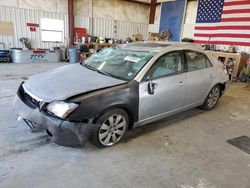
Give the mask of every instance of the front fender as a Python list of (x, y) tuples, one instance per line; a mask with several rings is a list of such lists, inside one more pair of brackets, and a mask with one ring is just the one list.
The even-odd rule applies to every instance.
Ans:
[(118, 86), (103, 90), (88, 94), (90, 95), (88, 96), (85, 95), (71, 99), (71, 102), (76, 102), (80, 103), (80, 105), (77, 110), (72, 113), (69, 117), (69, 121), (74, 121), (83, 122), (90, 119), (99, 117), (101, 114), (110, 109), (118, 108), (122, 108), (128, 112), (130, 117), (133, 117), (133, 121), (137, 121), (138, 119), (138, 113), (139, 99), (138, 86), (139, 86), (138, 82), (134, 81), (132, 83), (126, 84), (122, 86)]

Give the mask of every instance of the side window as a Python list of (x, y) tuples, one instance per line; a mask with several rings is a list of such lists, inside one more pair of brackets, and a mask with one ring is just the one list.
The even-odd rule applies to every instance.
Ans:
[(210, 62), (207, 57), (203, 54), (199, 52), (191, 51), (187, 51), (186, 54), (187, 61), (188, 71), (193, 71), (207, 68), (212, 66)]
[(208, 68), (212, 67), (212, 63), (210, 61), (207, 57), (205, 57), (206, 61), (207, 68)]
[(182, 59), (182, 53), (179, 51), (175, 52), (171, 52), (164, 55), (158, 59), (152, 67), (151, 66), (149, 77), (150, 75), (151, 79), (155, 79), (160, 77), (169, 75), (181, 72), (183, 71), (184, 67)]

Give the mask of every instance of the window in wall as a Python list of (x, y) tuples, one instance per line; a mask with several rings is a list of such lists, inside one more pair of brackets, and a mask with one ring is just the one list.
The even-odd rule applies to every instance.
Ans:
[(44, 42), (63, 42), (64, 36), (64, 22), (63, 20), (55, 19), (41, 18), (41, 40)]

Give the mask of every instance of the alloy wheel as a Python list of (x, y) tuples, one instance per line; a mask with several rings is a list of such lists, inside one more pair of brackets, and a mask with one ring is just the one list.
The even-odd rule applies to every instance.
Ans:
[(214, 87), (209, 94), (207, 102), (208, 107), (210, 108), (214, 107), (218, 100), (219, 99), (220, 91), (218, 87)]
[(98, 135), (99, 140), (102, 145), (107, 146), (111, 146), (117, 143), (123, 136), (126, 130), (127, 124), (125, 117), (119, 114), (113, 114), (104, 120), (99, 130)]

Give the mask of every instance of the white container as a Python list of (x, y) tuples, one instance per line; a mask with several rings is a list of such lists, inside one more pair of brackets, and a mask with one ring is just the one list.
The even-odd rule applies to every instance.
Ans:
[(53, 63), (60, 62), (61, 60), (61, 50), (23, 50), (11, 50), (11, 56), (13, 63)]

